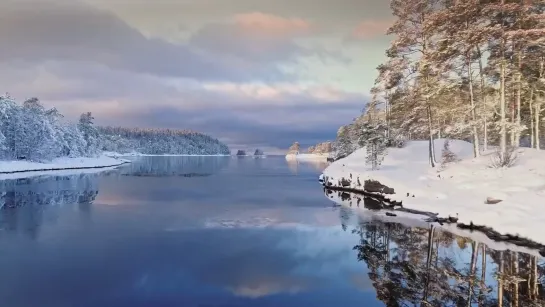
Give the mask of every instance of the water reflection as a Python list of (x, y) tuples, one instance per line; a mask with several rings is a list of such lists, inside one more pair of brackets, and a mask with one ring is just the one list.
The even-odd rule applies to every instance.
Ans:
[(209, 176), (218, 172), (229, 165), (231, 157), (199, 156), (174, 156), (170, 157), (152, 156), (139, 157), (136, 163), (129, 164), (121, 168), (121, 175), (128, 176), (157, 177), (177, 176), (188, 177), (196, 177)]
[(293, 174), (298, 174), (300, 170), (300, 168), (304, 167), (305, 168), (309, 168), (317, 172), (322, 173), (329, 164), (329, 163), (320, 159), (308, 159), (304, 160), (292, 159), (286, 159), (286, 162), (290, 170)]
[[(236, 159), (214, 176), (190, 178), (176, 177), (119, 176), (125, 169), (96, 174), (37, 178), (2, 182), (0, 186), (4, 195), (0, 217), (0, 299), (2, 306), (103, 306), (371, 306), (538, 306), (544, 302), (542, 283), (545, 279), (545, 265), (537, 253), (501, 250), (503, 246), (430, 227), (425, 223), (409, 226), (393, 220), (376, 219), (345, 206), (333, 207), (316, 186), (316, 172), (301, 162), (298, 176), (291, 176), (285, 158)], [(133, 206), (107, 206), (115, 201), (132, 204), (132, 198), (142, 201)], [(240, 184), (249, 191), (240, 192)]]
[(22, 232), (28, 235), (29, 238), (36, 239), (44, 219), (55, 221), (58, 217), (58, 213), (56, 207), (64, 205), (77, 205), (80, 211), (89, 213), (92, 204), (98, 194), (98, 174), (94, 174), (83, 174), (63, 176), (44, 176), (31, 178), (0, 181), (0, 230), (17, 233)]
[(468, 237), (458, 236), (432, 225), (425, 227), (411, 227), (398, 223), (385, 221), (383, 216), (374, 215), (368, 210), (353, 210), (347, 206), (338, 207), (342, 230), (349, 231), (350, 220), (358, 219), (358, 226), (350, 230), (359, 237), (359, 244), (354, 246), (358, 261), (364, 262), (369, 270), (368, 275), (377, 293), (377, 298), (387, 306), (541, 306), (545, 305), (543, 283), (545, 279), (545, 266), (544, 259), (531, 249), (526, 253), (507, 250), (497, 250)]

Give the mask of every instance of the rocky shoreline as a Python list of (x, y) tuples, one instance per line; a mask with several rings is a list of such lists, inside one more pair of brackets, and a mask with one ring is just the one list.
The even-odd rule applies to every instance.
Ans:
[(396, 217), (396, 212), (400, 212), (424, 216), (423, 221), (430, 223), (436, 223), (440, 225), (446, 224), (450, 224), (454, 225), (460, 229), (467, 230), (471, 232), (476, 231), (482, 233), (493, 241), (509, 243), (518, 246), (536, 250), (545, 258), (545, 245), (536, 242), (516, 235), (506, 234), (502, 234), (489, 227), (482, 225), (468, 224), (460, 223), (456, 217), (441, 217), (436, 213), (404, 208), (401, 202), (392, 201), (384, 195), (375, 192), (371, 192), (362, 187), (361, 189), (333, 185), (326, 177), (320, 180), (323, 186), (325, 195), (329, 198), (334, 198), (332, 194), (337, 193), (337, 197), (344, 201), (348, 201), (350, 208), (354, 205), (357, 207), (362, 207), (369, 210), (383, 210), (387, 216)]

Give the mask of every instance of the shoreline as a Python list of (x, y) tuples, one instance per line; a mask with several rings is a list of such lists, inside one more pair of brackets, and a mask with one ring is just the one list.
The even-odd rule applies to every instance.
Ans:
[[(428, 141), (412, 141), (402, 148), (388, 148), (382, 164), (377, 169), (373, 169), (366, 163), (366, 149), (360, 149), (345, 158), (335, 161), (324, 170), (319, 180), (326, 189), (362, 194), (390, 204), (392, 208), (397, 206), (415, 213), (424, 214), (440, 223), (455, 222), (462, 227), (489, 232), (494, 231), (493, 237), (545, 243), (545, 234), (540, 231), (545, 220), (540, 208), (545, 196), (545, 152), (527, 148), (517, 148), (518, 158), (516, 164), (508, 168), (495, 168), (490, 166), (494, 153), (484, 153), (480, 158), (473, 158), (472, 144), (464, 141), (450, 140), (451, 150), (459, 160), (433, 168), (428, 165)], [(434, 145), (437, 153), (441, 152), (443, 140), (436, 140)]]
[(339, 187), (335, 187), (330, 189), (324, 187), (324, 196), (337, 205), (353, 209), (358, 216), (365, 220), (371, 220), (376, 219), (387, 222), (399, 223), (411, 227), (428, 227), (432, 226), (449, 232), (455, 235), (469, 238), (485, 244), (498, 250), (509, 250), (527, 253), (541, 257), (545, 257), (545, 245), (528, 239), (506, 235), (503, 235), (487, 226), (467, 225), (451, 221), (437, 221), (429, 218), (429, 212), (419, 212), (415, 210), (405, 209), (402, 207), (392, 208), (372, 209), (364, 206), (365, 198), (369, 198), (375, 201), (381, 201), (381, 200), (359, 193), (341, 191)]
[(131, 162), (130, 160), (120, 159), (104, 156), (93, 158), (86, 157), (84, 158), (58, 158), (46, 163), (33, 162), (17, 160), (9, 161), (0, 161), (0, 180), (19, 179), (39, 176), (57, 172), (66, 173), (75, 172), (79, 170), (91, 170), (112, 169)]
[(0, 171), (0, 174), (4, 175), (5, 174), (15, 174), (19, 173), (38, 172), (60, 171), (69, 170), (90, 169), (95, 169), (106, 168), (115, 167), (126, 164), (130, 163), (132, 162), (126, 161), (123, 162), (118, 164), (99, 166), (87, 166), (75, 167), (55, 168), (33, 169), (22, 170), (10, 171)]

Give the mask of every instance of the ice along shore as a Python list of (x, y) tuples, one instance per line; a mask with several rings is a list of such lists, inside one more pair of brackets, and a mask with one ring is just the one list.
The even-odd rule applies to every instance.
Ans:
[[(460, 225), (475, 225), (486, 226), (501, 234), (520, 237), (545, 245), (545, 233), (541, 230), (545, 222), (545, 212), (542, 207), (545, 202), (545, 152), (528, 148), (520, 148), (516, 150), (517, 159), (514, 165), (508, 168), (495, 168), (491, 166), (495, 153), (489, 152), (476, 159), (472, 157), (472, 144), (458, 140), (450, 140), (450, 150), (459, 160), (433, 169), (428, 164), (428, 141), (411, 141), (403, 148), (389, 148), (379, 169), (373, 170), (366, 164), (366, 148), (358, 150), (347, 157), (336, 161), (325, 169), (321, 178), (326, 188), (364, 193), (381, 198), (410, 210), (430, 213), (441, 219), (449, 220)], [(444, 140), (435, 140), (435, 151), (439, 154), (443, 148)]]

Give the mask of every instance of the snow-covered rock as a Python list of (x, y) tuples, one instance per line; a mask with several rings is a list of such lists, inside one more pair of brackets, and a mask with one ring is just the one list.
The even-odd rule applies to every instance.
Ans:
[[(472, 144), (458, 140), (450, 140), (450, 149), (461, 161), (448, 164), (445, 168), (436, 167), (431, 169), (428, 159), (428, 141), (411, 141), (403, 148), (388, 148), (387, 154), (378, 170), (372, 170), (366, 163), (366, 149), (360, 149), (347, 157), (334, 162), (323, 173), (324, 184), (362, 190), (366, 180), (375, 180), (392, 189), (394, 193), (386, 196), (391, 200), (400, 201), (405, 208), (436, 213), (441, 217), (458, 217), (458, 223), (488, 226), (501, 233), (521, 236), (545, 244), (545, 232), (541, 231), (545, 221), (545, 212), (543, 208), (545, 201), (545, 152), (527, 148), (517, 149), (518, 158), (514, 166), (507, 168), (490, 168), (495, 153), (489, 152), (478, 158), (472, 158)], [(434, 148), (439, 161), (445, 139), (435, 140)], [(495, 204), (486, 204), (487, 199), (503, 200)]]

